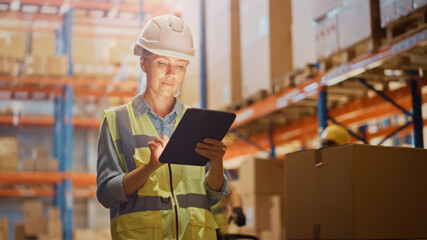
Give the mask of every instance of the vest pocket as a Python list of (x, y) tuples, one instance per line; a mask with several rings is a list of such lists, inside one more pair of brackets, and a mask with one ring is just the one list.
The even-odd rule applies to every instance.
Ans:
[(117, 221), (116, 230), (114, 236), (114, 240), (131, 239), (139, 240), (144, 239), (163, 239), (162, 228), (162, 211), (146, 211), (144, 212), (137, 212), (123, 215), (118, 217)]
[(212, 214), (210, 211), (203, 209), (189, 207), (191, 208), (188, 208), (190, 215), (190, 222), (192, 230), (192, 238), (193, 240), (198, 239), (216, 239), (216, 234), (215, 229), (218, 228), (217, 224), (216, 224)]

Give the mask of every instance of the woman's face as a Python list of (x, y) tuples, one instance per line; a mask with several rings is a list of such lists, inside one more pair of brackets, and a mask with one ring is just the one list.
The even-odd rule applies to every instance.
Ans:
[(142, 70), (146, 73), (147, 77), (147, 91), (151, 91), (160, 96), (164, 97), (168, 97), (173, 96), (180, 86), (185, 76), (188, 61), (179, 58), (160, 56), (154, 54), (147, 58), (141, 58), (140, 62)]

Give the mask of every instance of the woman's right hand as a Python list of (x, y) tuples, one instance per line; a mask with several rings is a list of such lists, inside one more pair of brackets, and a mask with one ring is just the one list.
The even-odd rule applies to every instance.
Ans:
[(161, 138), (155, 137), (154, 141), (149, 142), (148, 145), (149, 148), (151, 153), (149, 164), (153, 169), (153, 171), (160, 167), (163, 163), (159, 162), (159, 158), (163, 151), (169, 140), (169, 137), (165, 135), (164, 134)]

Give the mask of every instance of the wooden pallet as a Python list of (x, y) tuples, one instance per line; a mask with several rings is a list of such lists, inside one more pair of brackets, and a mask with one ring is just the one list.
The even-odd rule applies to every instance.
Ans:
[(352, 60), (365, 54), (373, 52), (379, 48), (383, 44), (385, 40), (380, 37), (376, 36), (364, 40), (350, 47), (341, 50), (331, 55), (327, 58), (323, 58), (319, 59), (319, 70), (322, 74), (328, 71), (333, 68), (343, 64), (348, 63)]
[(256, 93), (246, 98), (234, 103), (229, 106), (225, 108), (225, 110), (234, 112), (241, 109), (249, 106), (264, 99), (270, 95), (270, 92), (266, 90), (261, 90)]
[(304, 68), (295, 70), (286, 74), (283, 76), (273, 81), (271, 85), (271, 91), (272, 93), (276, 93), (280, 92), (285, 89), (298, 85), (305, 82), (308, 79), (314, 77), (316, 73), (318, 70), (314, 64), (307, 64)]
[(385, 27), (386, 31), (386, 37), (387, 43), (394, 43), (418, 31), (427, 27), (427, 6), (417, 10), (411, 13), (407, 16), (401, 18), (396, 21), (389, 24)]

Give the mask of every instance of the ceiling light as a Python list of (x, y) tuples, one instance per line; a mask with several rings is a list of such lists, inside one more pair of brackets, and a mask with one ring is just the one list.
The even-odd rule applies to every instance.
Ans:
[(18, 11), (20, 8), (20, 1), (18, 0), (13, 0), (10, 5), (10, 10), (13, 11)]
[(401, 76), (403, 75), (403, 71), (398, 69), (384, 69), (384, 75), (387, 76)]

